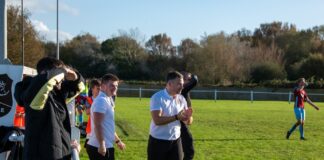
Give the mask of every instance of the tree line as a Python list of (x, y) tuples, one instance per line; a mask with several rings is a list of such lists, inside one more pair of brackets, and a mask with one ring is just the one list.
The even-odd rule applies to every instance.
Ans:
[[(254, 83), (265, 82), (271, 80), (295, 80), (300, 77), (304, 77), (313, 81), (323, 81), (324, 75), (322, 68), (324, 68), (324, 26), (318, 26), (308, 29), (297, 30), (296, 25), (277, 21), (277, 22), (266, 23), (262, 24), (253, 31), (245, 29), (229, 34), (222, 32), (213, 34), (203, 35), (199, 41), (188, 38), (182, 40), (178, 46), (172, 44), (172, 38), (165, 33), (153, 35), (147, 40), (143, 40), (139, 35), (139, 31), (135, 29), (125, 32), (120, 32), (116, 35), (101, 42), (94, 36), (89, 33), (83, 33), (76, 36), (72, 39), (60, 44), (60, 58), (66, 63), (77, 69), (86, 77), (98, 77), (108, 72), (116, 74), (124, 80), (136, 80), (157, 81), (164, 80), (165, 74), (171, 70), (188, 71), (192, 72), (198, 75), (202, 84), (218, 84), (229, 85), (239, 83)], [(46, 41), (36, 32), (29, 19), (29, 14), (24, 15), (25, 31), (25, 65), (35, 67), (37, 61), (44, 56), (55, 56), (56, 48), (56, 44), (52, 42)], [(20, 51), (21, 16), (19, 9), (11, 6), (8, 10), (8, 56), (13, 64), (21, 64)]]

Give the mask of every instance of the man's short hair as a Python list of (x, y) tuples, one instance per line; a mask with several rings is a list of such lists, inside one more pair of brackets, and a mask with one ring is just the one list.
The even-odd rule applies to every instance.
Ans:
[(51, 69), (64, 67), (65, 66), (63, 62), (63, 61), (57, 59), (52, 57), (45, 57), (41, 59), (40, 59), (37, 64), (36, 67), (38, 74), (42, 72), (43, 71), (51, 70)]
[(90, 86), (88, 87), (93, 88), (97, 86), (100, 86), (100, 81), (97, 79), (92, 79), (90, 82)]
[(109, 83), (107, 82), (109, 81), (119, 81), (119, 79), (116, 75), (108, 73), (109, 74), (105, 74), (101, 79), (101, 84)]
[(166, 82), (168, 82), (177, 78), (183, 78), (183, 75), (177, 71), (172, 71), (168, 73), (166, 78)]

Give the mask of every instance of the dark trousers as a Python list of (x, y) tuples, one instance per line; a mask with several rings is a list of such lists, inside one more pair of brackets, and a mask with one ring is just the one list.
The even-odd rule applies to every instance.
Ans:
[(189, 129), (186, 124), (181, 121), (180, 120), (181, 124), (181, 136), (182, 146), (184, 154), (184, 159), (182, 160), (192, 160), (194, 157), (194, 153), (193, 138), (191, 133)]
[(84, 145), (85, 150), (87, 148), (87, 144), (89, 140), (90, 139), (86, 138)]
[(92, 146), (88, 144), (87, 143), (86, 150), (87, 152), (90, 160), (114, 160), (114, 148), (107, 148), (107, 150), (105, 151), (107, 151), (105, 156), (101, 156), (103, 155), (99, 154), (98, 149), (99, 148)]
[(176, 140), (162, 140), (154, 138), (151, 135), (149, 138), (147, 151), (148, 155), (148, 160), (182, 160), (183, 158), (182, 147), (181, 142), (181, 138), (179, 138)]

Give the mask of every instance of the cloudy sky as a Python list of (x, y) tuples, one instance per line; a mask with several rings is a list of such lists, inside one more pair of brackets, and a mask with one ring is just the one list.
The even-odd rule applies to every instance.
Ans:
[[(191, 38), (199, 41), (202, 35), (216, 33), (223, 31), (229, 34), (241, 29), (245, 28), (252, 31), (262, 23), (269, 23), (275, 21), (289, 22), (296, 25), (298, 29), (305, 29), (320, 25), (324, 25), (324, 0), (222, 0), (59, 0), (60, 30), (60, 40), (67, 40), (79, 34), (88, 32), (98, 37), (101, 41), (117, 34), (119, 30), (129, 31), (131, 29), (136, 29), (140, 31), (143, 37), (147, 40), (153, 35), (161, 33), (165, 33), (172, 38), (173, 44), (178, 45), (183, 38)], [(56, 41), (56, 0), (24, 0), (24, 6), (31, 14), (31, 20), (35, 27), (47, 40)], [(7, 0), (8, 5), (20, 6), (20, 0)]]

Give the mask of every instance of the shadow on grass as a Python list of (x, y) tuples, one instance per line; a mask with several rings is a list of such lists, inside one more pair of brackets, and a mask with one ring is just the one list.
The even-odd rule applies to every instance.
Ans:
[[(207, 141), (205, 142), (211, 141), (209, 142), (216, 141), (276, 141), (280, 140), (285, 141), (290, 141), (288, 140), (283, 138), (282, 139), (266, 138), (249, 138), (243, 139), (245, 138), (236, 138), (238, 139), (232, 138), (234, 139), (228, 138), (221, 138), (217, 139), (219, 138), (203, 139), (201, 139), (197, 138), (199, 139), (194, 139), (194, 141), (203, 141), (201, 142)], [(135, 142), (148, 141), (148, 139), (126, 139), (123, 141), (133, 141)], [(292, 139), (291, 139), (290, 140), (294, 140)]]
[(287, 139), (281, 138), (283, 139), (267, 138), (218, 138), (220, 139), (214, 138), (216, 139), (194, 139), (194, 141), (269, 141), (286, 140), (287, 142)]

